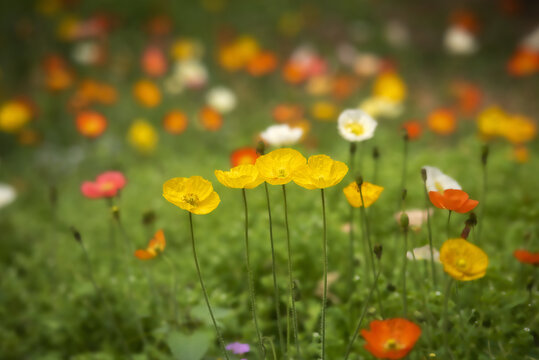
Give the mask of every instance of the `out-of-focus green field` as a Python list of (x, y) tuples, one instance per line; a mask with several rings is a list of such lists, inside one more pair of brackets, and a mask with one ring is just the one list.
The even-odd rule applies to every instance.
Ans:
[[(359, 144), (355, 173), (349, 173), (340, 185), (327, 189), (329, 270), (339, 276), (331, 285), (327, 324), (327, 360), (341, 359), (363, 308), (371, 283), (361, 236), (359, 212), (355, 211), (357, 272), (352, 289), (349, 283), (349, 235), (341, 228), (349, 222), (349, 206), (341, 190), (360, 174), (368, 181), (374, 182), (373, 147), (380, 151), (376, 183), (385, 188), (379, 200), (368, 209), (373, 243), (383, 245), (382, 272), (379, 282), (385, 318), (402, 317), (401, 280), (404, 245), (395, 214), (399, 209), (403, 151), (401, 124), (408, 119), (424, 119), (433, 108), (451, 103), (448, 86), (455, 78), (473, 81), (484, 93), (481, 109), (495, 104), (538, 120), (538, 74), (516, 78), (505, 73), (505, 65), (521, 35), (533, 28), (538, 8), (531, 2), (522, 2), (528, 11), (509, 18), (482, 1), (469, 4), (481, 20), (480, 51), (469, 57), (448, 56), (441, 43), (449, 10), (459, 7), (449, 2), (434, 4), (425, 1), (285, 2), (228, 1), (221, 12), (209, 12), (198, 2), (83, 1), (48, 17), (38, 12), (32, 2), (5, 2), (0, 5), (0, 102), (23, 93), (38, 105), (39, 117), (32, 125), (43, 135), (37, 146), (21, 147), (11, 135), (0, 133), (0, 182), (12, 184), (18, 192), (16, 201), (0, 211), (0, 359), (124, 359), (168, 359), (193, 360), (222, 358), (197, 279), (190, 244), (188, 214), (162, 198), (162, 185), (168, 178), (200, 175), (212, 182), (222, 201), (212, 214), (193, 217), (203, 276), (226, 342), (250, 343), (249, 360), (257, 359), (255, 332), (251, 316), (244, 259), (242, 192), (219, 185), (213, 170), (230, 168), (230, 153), (241, 146), (256, 146), (256, 136), (273, 122), (271, 112), (278, 103), (296, 103), (308, 108), (319, 99), (283, 81), (279, 71), (259, 79), (221, 69), (215, 60), (216, 39), (225, 26), (256, 37), (263, 46), (276, 52), (283, 61), (299, 43), (314, 43), (333, 69), (340, 69), (335, 53), (336, 39), (345, 38), (359, 47), (392, 59), (409, 90), (403, 113), (395, 119), (380, 119), (374, 139)], [(456, 359), (539, 359), (539, 322), (537, 307), (537, 266), (519, 263), (512, 255), (516, 248), (538, 249), (539, 199), (537, 184), (539, 165), (537, 141), (527, 144), (530, 156), (526, 164), (513, 161), (511, 144), (498, 138), (489, 143), (487, 200), (482, 195), (481, 153), (484, 142), (479, 138), (475, 116), (459, 117), (458, 132), (444, 138), (425, 129), (422, 138), (410, 142), (406, 178), (406, 209), (426, 207), (420, 171), (423, 165), (437, 166), (456, 180), (485, 209), (480, 243), (475, 228), (469, 238), (490, 256), (486, 277), (475, 281), (455, 283), (449, 305), (449, 344)], [(108, 118), (109, 126), (104, 135), (93, 141), (82, 138), (73, 124), (75, 116), (64, 108), (72, 89), (54, 95), (36, 84), (42, 57), (50, 52), (68, 55), (71, 45), (54, 37), (59, 17), (74, 14), (84, 17), (99, 10), (117, 14), (122, 21), (107, 40), (111, 58), (126, 58), (126, 71), (116, 72), (113, 66), (73, 66), (79, 78), (90, 77), (113, 84), (119, 94), (116, 104), (93, 106)], [(161, 104), (152, 110), (141, 107), (132, 96), (132, 85), (143, 76), (139, 64), (140, 53), (148, 40), (142, 26), (151, 15), (167, 13), (174, 21), (172, 36), (189, 36), (204, 42), (209, 76), (207, 88), (174, 95), (164, 93)], [(287, 185), (294, 275), (299, 285), (297, 305), (303, 358), (318, 359), (321, 299), (318, 289), (322, 276), (322, 216), (319, 192)], [(433, 288), (427, 261), (408, 262), (408, 318), (422, 327), (422, 335), (408, 359), (444, 359), (442, 313), (446, 275), (437, 263), (438, 286)], [(261, 332), (278, 346), (274, 302), (266, 202), (263, 186), (248, 191), (251, 251)], [(311, 120), (310, 141), (292, 146), (305, 155), (324, 154), (348, 163), (349, 144), (338, 135), (336, 121), (316, 121), (307, 110), (306, 118)], [(197, 113), (204, 103), (205, 89), (222, 83), (237, 93), (238, 107), (224, 117), (223, 129), (210, 133), (197, 124)], [(79, 185), (106, 170), (121, 170), (129, 180), (118, 201), (121, 225), (114, 221), (107, 201), (85, 199)], [(282, 314), (286, 313), (288, 290), (282, 189), (270, 186)], [(159, 131), (159, 142), (153, 154), (139, 154), (126, 140), (128, 127), (137, 117), (150, 121)], [(168, 243), (164, 255), (144, 263), (133, 256), (134, 249), (144, 248), (156, 230), (163, 228)], [(394, 18), (406, 23), (413, 42), (402, 48), (391, 47), (383, 37), (384, 25)], [(280, 36), (276, 25), (284, 12), (308, 14), (312, 17), (302, 31), (291, 37)], [(177, 136), (166, 133), (160, 125), (162, 117), (172, 108), (180, 108), (189, 118), (188, 130)], [(334, 102), (339, 111), (356, 106), (370, 94), (373, 78), (364, 78), (352, 96)], [(436, 209), (432, 217), (433, 243), (438, 250), (446, 238), (446, 212)], [(96, 293), (82, 248), (74, 239), (70, 227), (79, 230), (102, 296)], [(409, 235), (409, 249), (428, 244), (426, 225)], [(450, 236), (458, 238), (468, 215), (452, 214)], [(371, 359), (361, 336), (355, 343), (351, 359)], [(373, 299), (362, 327), (382, 315)], [(351, 35), (355, 32), (369, 31), (368, 40), (360, 42)], [(14, 30), (29, 24), (33, 30), (27, 37)], [(156, 220), (143, 223), (151, 213)]]

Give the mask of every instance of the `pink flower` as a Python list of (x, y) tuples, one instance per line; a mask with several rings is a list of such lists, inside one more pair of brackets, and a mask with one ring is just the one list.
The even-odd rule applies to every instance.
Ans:
[(115, 171), (109, 171), (101, 174), (97, 177), (95, 182), (87, 181), (83, 182), (81, 186), (81, 192), (85, 197), (93, 199), (104, 198), (104, 197), (108, 198), (116, 196), (119, 190), (120, 190), (125, 186), (127, 181), (125, 177), (121, 172)]

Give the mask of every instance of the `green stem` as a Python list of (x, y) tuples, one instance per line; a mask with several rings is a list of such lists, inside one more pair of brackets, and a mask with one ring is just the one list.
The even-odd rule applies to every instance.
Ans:
[[(407, 168), (408, 148), (408, 140), (406, 135), (404, 138), (403, 157), (403, 161), (402, 159), (403, 164), (401, 178), (401, 185), (400, 189), (406, 189), (406, 180)], [(399, 209), (402, 208), (403, 199), (401, 196), (399, 205)]]
[(277, 357), (274, 344), (272, 338), (268, 337), (264, 337), (264, 340), (270, 344), (270, 347), (272, 351), (272, 354), (273, 360), (277, 360)]
[(192, 214), (193, 213), (189, 212), (189, 219), (190, 227), (191, 239), (193, 254), (194, 259), (199, 280), (208, 310), (215, 329), (220, 346), (225, 359), (230, 360), (227, 352), (225, 348), (225, 344), (221, 333), (216, 322), (212, 308), (210, 304), (208, 295), (202, 277), (201, 273), (197, 254), (196, 250), (194, 233), (193, 226)]
[(432, 234), (431, 224), (430, 213), (429, 199), (428, 194), (426, 189), (425, 187), (424, 194), (425, 192), (425, 197), (427, 216), (427, 223), (428, 235), (430, 251), (430, 259), (432, 276), (433, 284), (433, 289), (435, 289), (437, 284), (436, 272), (435, 268), (434, 259), (434, 252)]
[(477, 243), (481, 242), (481, 238), (484, 222), (484, 214), (486, 205), (487, 189), (487, 169), (486, 164), (483, 164), (482, 169), (482, 180), (481, 201), (481, 205), (479, 211), (478, 224)]
[[(350, 226), (349, 237), (349, 271), (348, 286), (350, 290), (351, 295), (353, 291), (355, 271), (355, 260), (354, 253), (355, 255), (354, 246), (355, 241), (354, 224), (354, 207), (350, 206), (349, 221)], [(349, 174), (354, 174), (354, 163), (357, 144), (351, 141), (350, 146)]]
[(252, 314), (259, 345), (259, 351), (262, 358), (265, 359), (266, 352), (262, 341), (262, 337), (258, 322), (256, 311), (256, 303), (253, 276), (252, 270), (250, 264), (249, 248), (248, 227), (248, 210), (246, 193), (245, 188), (242, 188), (242, 194), (244, 206), (245, 230), (245, 249), (246, 263), (248, 278), (248, 285), (250, 297), (251, 307)]
[(291, 304), (292, 319), (293, 325), (295, 346), (296, 348), (296, 352), (301, 358), (298, 337), (298, 325), (294, 294), (294, 287), (292, 271), (291, 247), (290, 242), (290, 236), (287, 205), (286, 188), (284, 183), (282, 186), (284, 202), (285, 223), (287, 240), (288, 262), (289, 288)]
[(381, 271), (380, 270), (380, 266), (379, 269), (376, 275), (375, 280), (370, 289), (367, 299), (365, 303), (360, 317), (358, 321), (358, 323), (354, 331), (351, 339), (347, 347), (346, 353), (343, 360), (347, 360), (351, 351), (353, 344), (357, 338), (358, 335), (363, 321), (367, 311), (369, 303), (372, 297), (374, 291), (377, 286), (378, 279), (380, 275)]
[(450, 237), (450, 223), (452, 211), (450, 209), (449, 211), (447, 221), (446, 230), (446, 234), (448, 240)]
[(172, 301), (173, 322), (174, 326), (178, 326), (178, 314), (176, 297), (177, 289), (177, 278), (174, 264), (172, 260), (166, 255), (163, 253), (162, 255), (163, 257), (169, 265), (172, 273), (173, 278), (172, 287), (172, 291), (170, 299), (171, 303)]
[(326, 210), (324, 189), (322, 187), (321, 191), (323, 222), (323, 285), (322, 311), (321, 326), (321, 359), (325, 360), (325, 350), (326, 328), (326, 317), (327, 295), (327, 285), (328, 287), (327, 279), (328, 267), (327, 244), (327, 229)]
[[(403, 307), (404, 316), (406, 319), (407, 315), (407, 290), (406, 286), (407, 270), (407, 265), (408, 261), (407, 257), (408, 241), (408, 233), (407, 229), (403, 229), (404, 235), (404, 252), (402, 276), (402, 285), (403, 287), (402, 291)], [(412, 249), (412, 253), (413, 255), (413, 251)], [(415, 254), (414, 257), (415, 259)]]
[(443, 325), (444, 341), (444, 345), (445, 351), (447, 356), (453, 359), (453, 355), (449, 347), (448, 340), (449, 334), (448, 303), (450, 296), (451, 287), (453, 282), (453, 278), (449, 278), (446, 288), (445, 293), (444, 303), (443, 310)]
[[(369, 223), (368, 222), (366, 211), (364, 204), (364, 200), (362, 191), (361, 186), (358, 186), (362, 205), (360, 208), (360, 212), (362, 217), (365, 237), (367, 241), (369, 250), (370, 257), (372, 268), (372, 276), (374, 282), (376, 272), (373, 249), (370, 237)], [(380, 312), (383, 318), (383, 310), (381, 298), (379, 290), (377, 285), (375, 286), (376, 290), (379, 307)]]

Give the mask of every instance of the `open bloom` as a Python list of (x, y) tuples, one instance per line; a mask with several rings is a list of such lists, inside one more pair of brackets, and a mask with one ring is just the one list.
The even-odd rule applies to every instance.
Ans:
[(372, 184), (368, 182), (363, 182), (361, 186), (361, 193), (360, 193), (358, 184), (354, 181), (344, 188), (343, 191), (350, 205), (354, 207), (360, 207), (364, 205), (361, 199), (361, 195), (363, 196), (363, 200), (365, 204), (365, 207), (369, 207), (375, 202), (376, 202), (384, 188), (380, 186)]
[(427, 191), (437, 191), (442, 192), (448, 189), (462, 189), (458, 182), (452, 178), (445, 174), (439, 169), (435, 167), (429, 166), (425, 166), (421, 169), (424, 169), (426, 173), (426, 185)]
[(119, 191), (126, 185), (127, 181), (125, 177), (121, 172), (115, 171), (108, 171), (99, 175), (94, 182), (88, 181), (83, 182), (81, 186), (81, 192), (85, 197), (94, 199), (101, 198), (108, 198), (116, 196)]
[(215, 170), (215, 175), (220, 183), (227, 187), (232, 188), (238, 188), (251, 189), (261, 184), (264, 180), (260, 174), (256, 166), (252, 164), (245, 164), (234, 167), (229, 171)]
[(401, 77), (397, 73), (393, 71), (387, 71), (382, 73), (377, 77), (373, 86), (373, 95), (376, 97), (381, 97), (386, 99), (391, 102), (399, 103), (403, 101), (406, 97), (407, 93), (407, 89), (405, 84)]
[(158, 141), (158, 133), (150, 122), (142, 119), (138, 119), (129, 127), (127, 138), (130, 144), (142, 153), (150, 153), (154, 150), (157, 145)]
[(361, 329), (361, 335), (367, 342), (364, 348), (377, 358), (384, 359), (400, 359), (404, 357), (411, 351), (421, 334), (421, 330), (419, 326), (408, 320), (401, 318), (395, 318), (391, 319), (370, 321), (370, 330)]
[(283, 124), (279, 125), (273, 125), (269, 127), (264, 131), (260, 135), (263, 141), (273, 146), (285, 146), (294, 144), (298, 142), (301, 138), (303, 134), (303, 129), (299, 127), (292, 127), (287, 124)]
[(149, 242), (146, 249), (142, 249), (136, 250), (134, 254), (138, 259), (142, 260), (146, 260), (151, 259), (155, 257), (160, 253), (164, 251), (166, 244), (165, 237), (162, 228), (155, 233), (153, 237)]
[(194, 214), (207, 214), (214, 210), (220, 203), (220, 199), (218, 195), (213, 189), (211, 182), (199, 176), (193, 176), (189, 178), (178, 177), (170, 179), (163, 184), (163, 197), (168, 201), (177, 206)]
[(134, 85), (133, 90), (133, 94), (135, 98), (139, 104), (145, 107), (151, 108), (155, 107), (160, 104), (161, 100), (161, 93), (159, 88), (152, 81), (148, 80), (140, 80)]
[(348, 171), (347, 165), (342, 162), (333, 160), (328, 155), (315, 155), (308, 158), (308, 163), (298, 168), (293, 179), (296, 184), (307, 189), (322, 189), (336, 185), (341, 181)]
[(249, 344), (245, 344), (237, 342), (233, 342), (235, 343), (231, 343), (226, 346), (226, 350), (232, 351), (235, 354), (242, 354), (247, 353), (250, 351), (250, 347)]
[(377, 121), (373, 119), (370, 115), (363, 111), (358, 109), (347, 109), (341, 113), (338, 119), (338, 129), (340, 134), (345, 140), (358, 142), (369, 139), (374, 136), (374, 132), (377, 126)]
[(450, 239), (444, 242), (440, 250), (440, 260), (444, 267), (444, 271), (457, 280), (466, 281), (477, 279), (483, 277), (486, 273), (486, 269), (488, 265), (488, 256), (483, 250), (469, 242), (461, 238), (454, 239)]
[(186, 115), (182, 112), (178, 110), (172, 110), (167, 113), (163, 119), (162, 123), (165, 130), (169, 133), (174, 135), (178, 135), (184, 132), (188, 125), (188, 120)]
[(222, 114), (228, 113), (233, 110), (236, 106), (237, 100), (236, 96), (233, 91), (226, 87), (222, 86), (218, 86), (209, 90), (206, 96), (206, 101), (209, 106)]
[[(429, 245), (428, 244), (421, 247), (415, 248), (411, 251), (408, 251), (406, 255), (409, 260), (430, 260), (431, 258), (431, 249)], [(440, 257), (439, 251), (437, 249), (433, 248), (432, 250), (434, 261), (440, 263), (439, 257)]]
[(523, 249), (517, 249), (519, 250), (515, 250), (513, 254), (515, 258), (521, 262), (521, 263), (525, 263), (535, 265), (539, 264), (539, 253), (537, 252), (531, 252), (527, 250)]
[(257, 159), (255, 164), (261, 175), (265, 181), (273, 185), (281, 185), (286, 184), (293, 180), (294, 175), (298, 169), (305, 165), (306, 161), (305, 157), (296, 150), (288, 148), (284, 148), (275, 150), (265, 155), (261, 156)]
[(14, 188), (8, 184), (0, 183), (0, 209), (8, 205), (13, 202), (16, 198), (16, 192)]
[(450, 53), (458, 55), (467, 55), (475, 53), (478, 49), (478, 45), (475, 37), (473, 33), (466, 29), (460, 26), (454, 25), (446, 30), (444, 37), (444, 43), (446, 50)]
[(255, 164), (256, 160), (259, 156), (255, 148), (249, 147), (245, 147), (236, 150), (231, 154), (230, 159), (232, 167), (245, 164)]
[(13, 100), (5, 103), (0, 106), (0, 131), (10, 133), (15, 133), (21, 130), (31, 119), (31, 113), (29, 109), (22, 101)]
[(97, 112), (89, 110), (85, 110), (78, 113), (76, 120), (76, 126), (79, 133), (88, 138), (96, 138), (103, 134), (107, 127), (107, 121), (105, 117), (101, 114)]
[(465, 192), (461, 190), (453, 189), (447, 189), (443, 193), (436, 191), (429, 191), (429, 198), (433, 205), (441, 209), (445, 209), (456, 212), (460, 213), (464, 213), (468, 212), (472, 210), (478, 205), (478, 201), (476, 200), (469, 199), (469, 195)]
[(440, 135), (448, 135), (453, 133), (456, 129), (457, 125), (457, 121), (454, 112), (449, 109), (441, 108), (435, 110), (430, 113), (427, 120), (427, 124), (430, 130)]

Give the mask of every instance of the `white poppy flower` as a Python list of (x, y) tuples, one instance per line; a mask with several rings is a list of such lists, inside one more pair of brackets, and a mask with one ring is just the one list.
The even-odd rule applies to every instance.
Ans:
[(72, 57), (74, 60), (76, 62), (83, 65), (88, 65), (97, 64), (102, 59), (103, 53), (101, 46), (95, 42), (90, 41), (86, 42), (82, 42), (75, 45), (72, 52)]
[(293, 128), (286, 124), (280, 125), (274, 125), (269, 127), (264, 131), (260, 135), (263, 141), (273, 146), (282, 146), (291, 145), (297, 143), (301, 138), (303, 134), (303, 129), (298, 127)]
[(478, 46), (476, 40), (473, 34), (467, 30), (461, 27), (457, 26), (450, 26), (446, 31), (444, 39), (444, 43), (447, 50), (451, 53), (461, 55), (467, 55), (477, 52)]
[(184, 60), (176, 63), (174, 71), (174, 77), (183, 85), (188, 88), (199, 88), (203, 87), (206, 83), (208, 79), (208, 72), (205, 66), (201, 62), (194, 60)]
[(442, 192), (448, 189), (455, 189), (460, 190), (462, 189), (458, 182), (452, 178), (445, 174), (439, 169), (435, 167), (429, 166), (424, 166), (423, 168), (426, 172), (426, 185), (427, 191), (435, 191)]
[(223, 114), (227, 113), (233, 110), (236, 106), (237, 102), (236, 95), (230, 89), (223, 86), (218, 86), (213, 88), (207, 93), (206, 100), (207, 104), (219, 112)]
[(0, 183), (0, 208), (2, 208), (8, 205), (14, 201), (16, 197), (16, 193), (15, 189), (11, 186), (7, 184)]
[(377, 126), (377, 121), (373, 119), (370, 115), (363, 111), (358, 109), (347, 109), (341, 113), (338, 119), (338, 129), (341, 136), (347, 140), (357, 142), (366, 140), (372, 138), (374, 135), (375, 130)]
[[(421, 247), (415, 248), (411, 251), (408, 251), (406, 255), (409, 260), (413, 260), (415, 256), (416, 261), (417, 260), (430, 260), (431, 258), (431, 249), (429, 245), (428, 244)], [(435, 262), (440, 263), (439, 257), (440, 255), (438, 250), (434, 248), (433, 249), (433, 257)]]

